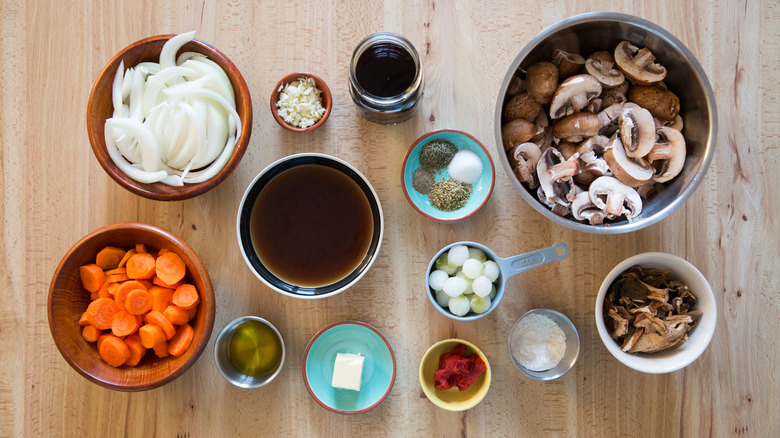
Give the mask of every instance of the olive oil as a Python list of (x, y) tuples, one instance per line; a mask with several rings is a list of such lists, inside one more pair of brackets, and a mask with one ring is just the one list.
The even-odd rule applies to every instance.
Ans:
[(239, 373), (252, 377), (259, 377), (272, 373), (280, 363), (282, 355), (282, 347), (280, 339), (273, 329), (260, 321), (254, 320), (248, 320), (238, 326), (228, 342), (228, 351), (230, 362)]

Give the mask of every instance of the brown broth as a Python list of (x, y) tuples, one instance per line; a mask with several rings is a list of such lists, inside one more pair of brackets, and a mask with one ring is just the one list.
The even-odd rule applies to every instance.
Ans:
[(273, 178), (260, 192), (253, 207), (250, 220), (250, 234), (253, 246), (262, 262), (270, 272), (285, 282), (302, 287), (317, 287), (332, 284), (346, 277), (357, 267), (367, 254), (372, 238), (374, 226), (372, 213), (368, 199), (357, 183), (348, 176), (333, 168), (315, 164), (308, 164), (286, 170)]

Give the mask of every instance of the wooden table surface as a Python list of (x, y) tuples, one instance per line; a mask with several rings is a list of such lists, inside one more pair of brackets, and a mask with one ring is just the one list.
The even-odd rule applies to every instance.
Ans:
[[(324, 1), (82, 2), (5, 0), (0, 3), (0, 184), (2, 209), (0, 329), (0, 436), (422, 436), (730, 436), (777, 436), (780, 432), (778, 362), (780, 347), (778, 231), (780, 105), (778, 101), (780, 5), (772, 1), (675, 2), (527, 1)], [(498, 91), (506, 70), (520, 49), (542, 29), (576, 13), (613, 9), (647, 18), (675, 34), (696, 56), (710, 79), (717, 100), (719, 133), (714, 159), (702, 184), (683, 206), (660, 223), (630, 234), (607, 236), (579, 233), (551, 223), (522, 200), (499, 165), (493, 197), (478, 215), (455, 225), (433, 223), (413, 211), (399, 185), (400, 164), (409, 145), (423, 133), (444, 127), (467, 131), (482, 141), (497, 160), (493, 120)], [(64, 254), (80, 237), (101, 226), (122, 221), (139, 221), (159, 225), (183, 237), (201, 256), (213, 279), (217, 303), (215, 332), (199, 361), (184, 375), (164, 387), (140, 393), (114, 392), (91, 383), (72, 370), (55, 348), (46, 319), (46, 296), (53, 271)], [(254, 123), (249, 149), (234, 173), (214, 190), (188, 201), (164, 203), (143, 199), (119, 187), (99, 166), (90, 149), (84, 123), (88, 94), (99, 71), (118, 50), (142, 37), (192, 30), (227, 54), (243, 73), (254, 98)], [(351, 162), (371, 180), (383, 204), (386, 223), (381, 252), (370, 272), (350, 291), (322, 300), (298, 300), (278, 295), (255, 278), (242, 260), (235, 236), (235, 217), (240, 198), (251, 179), (269, 163), (286, 155), (309, 151), (331, 154)], [(642, 375), (615, 361), (598, 338), (593, 315), (595, 295), (605, 274), (622, 259), (649, 250), (681, 255), (700, 269), (714, 289), (718, 307), (717, 330), (707, 351), (686, 369), (666, 375)], [(398, 362), (397, 378), (389, 397), (376, 409), (358, 416), (342, 416), (325, 411), (308, 395), (301, 378), (301, 357), (308, 340), (323, 326), (344, 319), (362, 320), (380, 329), (393, 344)], [(569, 258), (510, 279), (506, 298), (494, 313), (475, 322), (456, 323), (433, 310), (421, 285), (428, 259), (445, 244), (464, 239), (480, 241), (506, 257), (563, 241), (572, 249)], [(402, 33), (420, 50), (427, 78), (424, 101), (415, 118), (397, 127), (376, 126), (361, 119), (349, 97), (347, 75), (351, 51), (364, 35), (384, 30)], [(583, 345), (575, 369), (560, 380), (545, 383), (527, 380), (512, 365), (505, 345), (510, 326), (518, 316), (536, 306), (557, 309), (568, 315), (579, 329)], [(480, 345), (492, 364), (493, 384), (483, 403), (464, 413), (441, 411), (424, 397), (417, 376), (419, 361), (430, 344), (455, 335)], [(219, 375), (213, 360), (213, 342), (220, 327), (240, 315), (259, 315), (273, 322), (284, 335), (289, 357), (278, 379), (263, 389), (244, 390), (231, 386)], [(305, 136), (283, 131), (273, 120), (267, 104), (274, 82), (295, 70), (313, 71), (327, 80), (335, 96), (334, 112), (323, 128)]]

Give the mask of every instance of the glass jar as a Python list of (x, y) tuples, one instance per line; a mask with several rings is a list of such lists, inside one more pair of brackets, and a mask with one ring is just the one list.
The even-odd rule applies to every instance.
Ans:
[(382, 124), (397, 124), (410, 119), (422, 98), (424, 87), (424, 78), (422, 66), (418, 53), (412, 44), (402, 36), (391, 32), (381, 32), (370, 35), (358, 44), (353, 53), (350, 65), (350, 94), (364, 118), (372, 122)]

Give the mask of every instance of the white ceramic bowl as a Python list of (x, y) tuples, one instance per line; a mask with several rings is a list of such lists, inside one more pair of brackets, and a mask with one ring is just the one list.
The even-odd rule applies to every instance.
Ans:
[[(712, 289), (706, 279), (697, 268), (687, 261), (679, 257), (664, 253), (652, 252), (635, 255), (625, 260), (612, 269), (603, 281), (596, 299), (595, 316), (599, 336), (610, 353), (623, 364), (638, 371), (654, 374), (668, 373), (681, 369), (695, 361), (706, 349), (712, 338), (715, 330), (717, 317), (717, 306)], [(702, 315), (688, 334), (690, 339), (676, 349), (655, 353), (626, 353), (620, 350), (620, 346), (609, 334), (604, 319), (603, 304), (608, 288), (619, 275), (634, 265), (639, 265), (645, 268), (663, 268), (672, 272), (671, 277), (686, 284), (697, 299), (695, 310), (702, 310)]]

